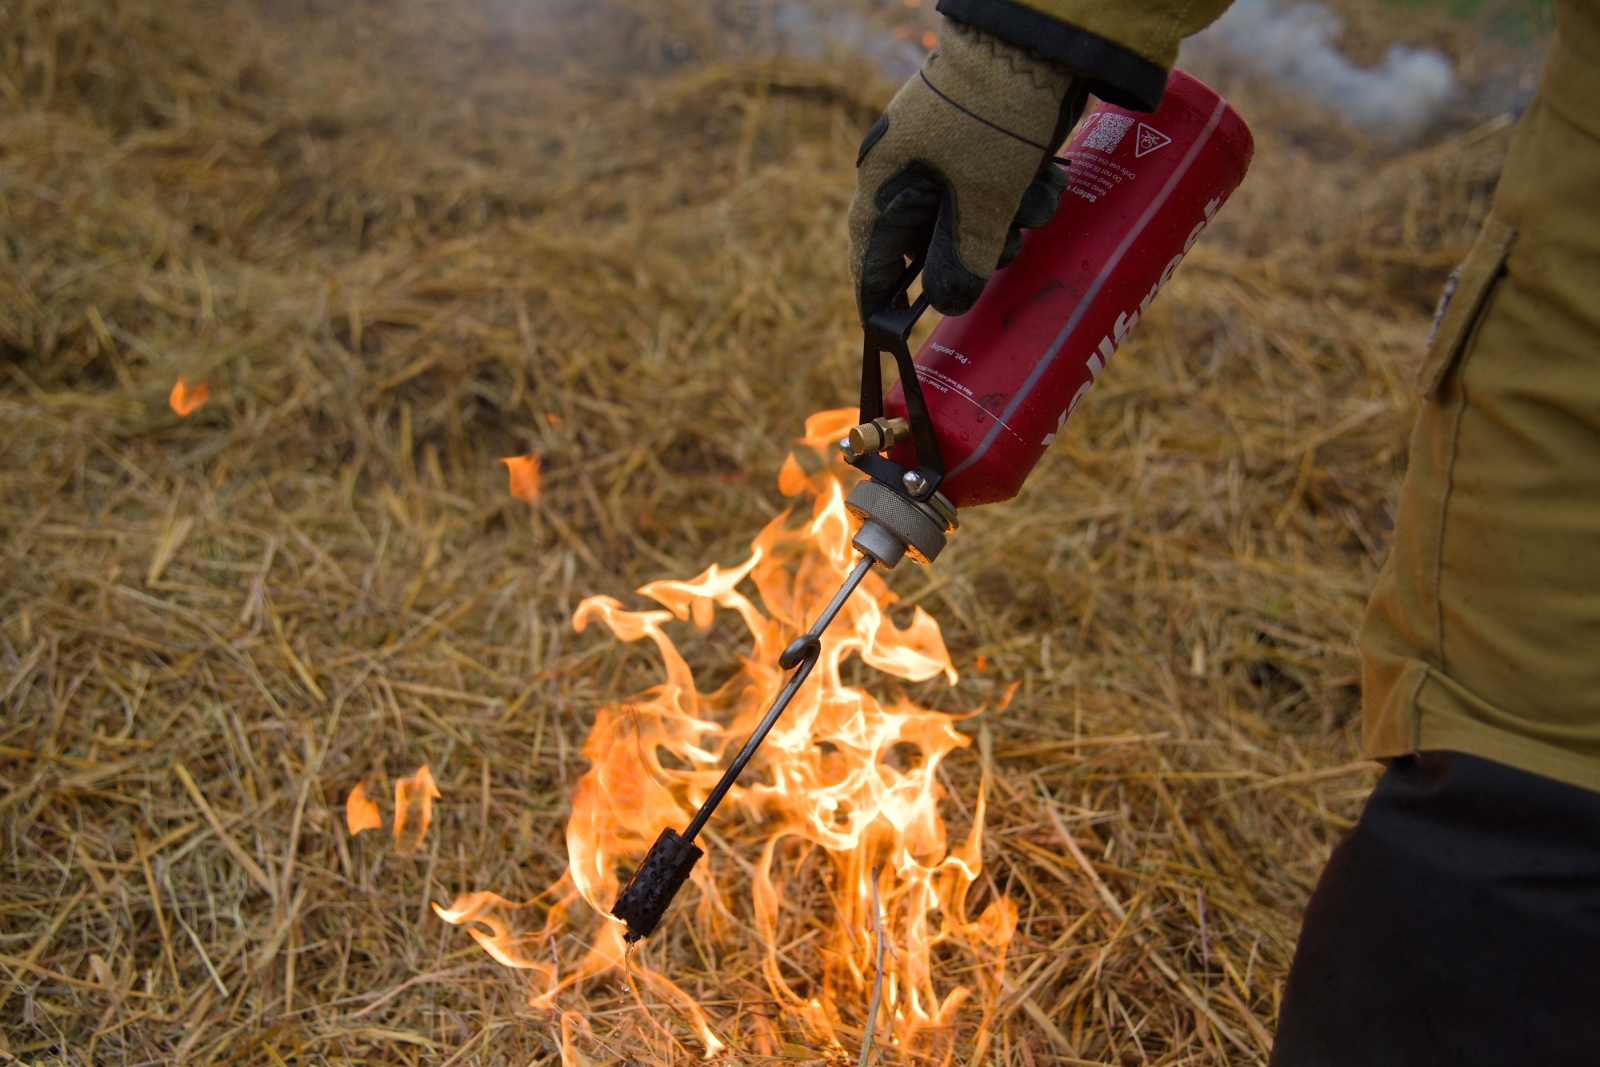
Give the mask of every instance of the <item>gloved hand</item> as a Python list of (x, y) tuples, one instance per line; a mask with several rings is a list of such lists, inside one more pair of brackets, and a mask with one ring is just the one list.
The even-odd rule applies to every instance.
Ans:
[(992, 35), (946, 17), (938, 47), (899, 92), (865, 138), (859, 155), (856, 193), (849, 210), (850, 256), (862, 320), (895, 290), (907, 255), (927, 248), (922, 285), (933, 307), (950, 316), (971, 308), (993, 270), (1010, 262), (1021, 249), (1021, 228), (1041, 226), (1051, 218), (1068, 183), (1065, 171), (1048, 161), (1082, 111), (1085, 91), (1070, 71)]

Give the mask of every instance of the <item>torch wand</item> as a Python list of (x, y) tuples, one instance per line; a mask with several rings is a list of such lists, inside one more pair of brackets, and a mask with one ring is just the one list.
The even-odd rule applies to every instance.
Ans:
[[(790, 643), (779, 658), (779, 667), (793, 672), (776, 699), (681, 835), (670, 827), (663, 830), (612, 907), (612, 915), (627, 925), (626, 939), (630, 944), (650, 935), (703, 853), (694, 840), (814, 668), (821, 651), (821, 636), (875, 564), (891, 571), (906, 554), (925, 564), (937, 557), (957, 523), (954, 506), (937, 491), (944, 477), (944, 464), (908, 344), (911, 330), (928, 305), (925, 294), (910, 300), (908, 290), (923, 266), (920, 255), (908, 264), (897, 291), (865, 323), (860, 414), (861, 421), (839, 445), (845, 461), (867, 476), (855, 485), (845, 501), (847, 510), (862, 522), (851, 543), (862, 556), (809, 630)], [(899, 369), (907, 417), (886, 418), (881, 362), (884, 353), (893, 356)], [(904, 467), (883, 455), (902, 443), (912, 443), (916, 466)]]
[(627, 925), (626, 940), (631, 943), (650, 935), (704, 851), (692, 843), (814, 668), (821, 652), (821, 636), (868, 573), (875, 560), (864, 554), (810, 628), (789, 644), (779, 658), (779, 666), (793, 673), (757, 726), (681, 835), (671, 827), (664, 829), (613, 906), (612, 914)]

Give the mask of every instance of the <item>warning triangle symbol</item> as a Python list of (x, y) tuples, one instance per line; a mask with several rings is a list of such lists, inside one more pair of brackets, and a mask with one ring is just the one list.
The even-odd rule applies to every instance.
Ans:
[(1142, 122), (1138, 125), (1136, 148), (1135, 154), (1137, 158), (1142, 157), (1162, 148), (1171, 143), (1172, 139), (1167, 135)]

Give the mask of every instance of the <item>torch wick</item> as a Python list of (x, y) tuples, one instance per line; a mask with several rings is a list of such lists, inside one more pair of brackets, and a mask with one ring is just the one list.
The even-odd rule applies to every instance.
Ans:
[(821, 637), (870, 570), (874, 561), (871, 557), (863, 555), (808, 631), (788, 645), (779, 659), (780, 666), (794, 671), (776, 699), (699, 809), (683, 835), (684, 842), (692, 842), (741, 773), (811, 672), (821, 652)]

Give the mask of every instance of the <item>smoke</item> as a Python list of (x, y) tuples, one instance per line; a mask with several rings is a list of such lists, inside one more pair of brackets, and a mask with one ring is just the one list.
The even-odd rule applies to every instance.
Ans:
[(1196, 57), (1204, 65), (1215, 62), (1245, 66), (1338, 111), (1350, 124), (1374, 133), (1403, 139), (1419, 132), (1457, 95), (1458, 85), (1450, 61), (1437, 50), (1394, 44), (1378, 66), (1366, 69), (1351, 62), (1334, 44), (1344, 25), (1338, 16), (1319, 3), (1298, 3), (1286, 6), (1271, 0), (1239, 0), (1219, 21), (1185, 45), (1184, 60)]
[(831, 48), (842, 48), (862, 56), (888, 78), (898, 80), (908, 77), (920, 68), (925, 52), (907, 40), (870, 23), (845, 5), (814, 0), (780, 0), (773, 10), (773, 30), (779, 52), (813, 59), (825, 59)]

